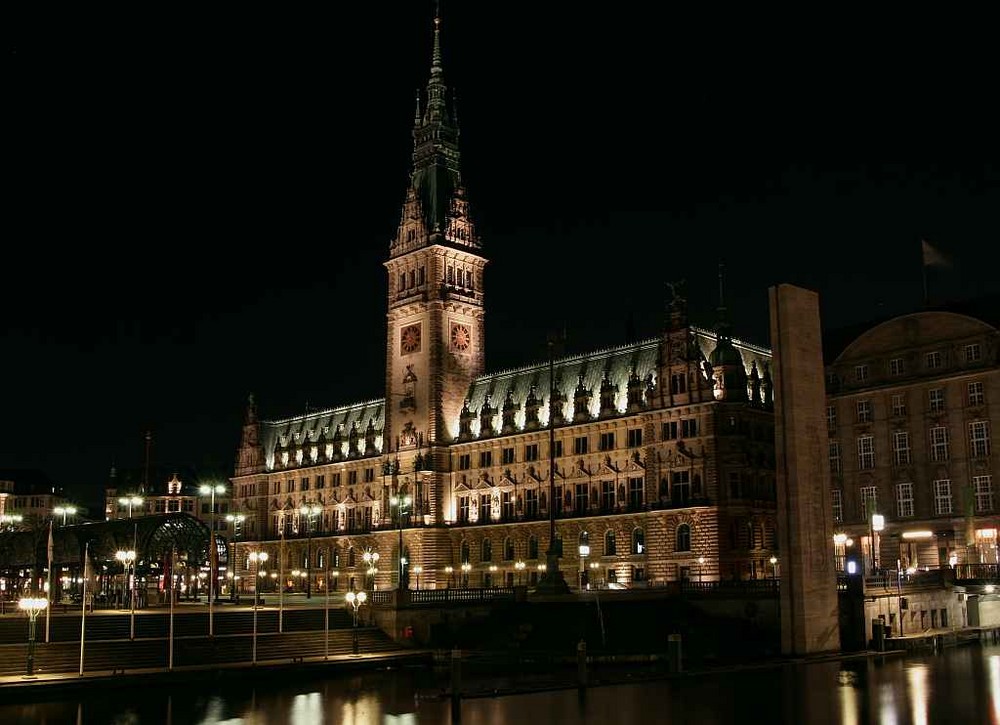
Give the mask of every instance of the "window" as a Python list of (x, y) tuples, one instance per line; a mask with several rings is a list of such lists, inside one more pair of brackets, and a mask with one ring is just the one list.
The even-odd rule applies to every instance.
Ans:
[(869, 374), (868, 365), (856, 365), (855, 368), (855, 380), (858, 382), (864, 382), (868, 380)]
[(364, 470), (364, 482), (369, 483), (374, 482), (375, 476), (375, 471), (374, 467), (369, 467)]
[(899, 376), (904, 374), (904, 362), (902, 358), (892, 358), (889, 362), (889, 371), (891, 376)]
[(515, 517), (515, 499), (512, 491), (503, 491), (501, 494), (501, 516), (506, 521), (512, 521)]
[(678, 435), (677, 422), (675, 421), (671, 421), (662, 423), (662, 440), (676, 440)]
[(976, 512), (988, 512), (993, 510), (993, 502), (992, 479), (991, 475), (981, 475), (972, 477), (975, 500)]
[(642, 446), (642, 428), (636, 428), (627, 430), (627, 444), (629, 448), (634, 448)]
[(875, 465), (874, 437), (870, 435), (862, 436), (857, 439), (858, 466), (860, 470), (866, 470), (873, 469)]
[(615, 485), (613, 480), (601, 481), (601, 492), (600, 507), (602, 512), (610, 512), (614, 510), (615, 504)]
[(574, 438), (574, 454), (579, 455), (588, 453), (588, 439), (584, 436)]
[(458, 466), (459, 470), (469, 470), (471, 467), (471, 458), (470, 454), (460, 454), (459, 457)]
[(905, 431), (892, 431), (893, 457), (893, 462), (894, 466), (899, 466), (909, 464), (911, 459), (909, 433)]
[(342, 480), (341, 474), (340, 472), (332, 474), (332, 485), (335, 487), (340, 487)]
[(871, 402), (868, 400), (861, 400), (856, 403), (856, 415), (858, 423), (872, 423), (872, 411)]
[(534, 536), (530, 536), (528, 540), (528, 559), (538, 559), (538, 539)]
[(685, 438), (698, 437), (698, 430), (697, 419), (687, 419), (681, 421), (681, 436)]
[(979, 343), (965, 345), (965, 358), (967, 363), (977, 362), (981, 360), (981, 348)]
[(949, 435), (947, 427), (935, 427), (930, 429), (931, 453), (931, 460), (935, 462), (941, 462), (949, 460), (950, 455), (949, 446)]
[(830, 404), (827, 408), (827, 425), (829, 434), (835, 433), (837, 426), (837, 420), (836, 407)]
[(470, 546), (468, 541), (462, 541), (460, 549), (460, 555), (461, 563), (470, 563)]
[(325, 489), (325, 475), (318, 475), (316, 481), (316, 489)]
[(307, 477), (302, 478), (300, 484), (301, 486), (300, 491), (308, 491), (310, 488), (310, 479)]
[(482, 540), (481, 549), (481, 561), (487, 562), (492, 560), (492, 544), (490, 538), (486, 538)]
[(491, 504), (492, 496), (489, 494), (482, 494), (480, 497), (479, 514), (478, 514), (480, 522), (491, 521)]
[(628, 505), (631, 510), (637, 510), (642, 508), (643, 504), (643, 479), (639, 477), (634, 477), (629, 479), (629, 500)]
[(839, 489), (832, 489), (832, 507), (833, 519), (835, 522), (839, 522), (843, 521), (843, 510), (842, 491)]
[[(738, 499), (742, 497), (742, 472), (738, 471), (730, 471), (728, 474), (729, 490), (729, 495), (731, 499)], [(684, 473), (683, 482), (687, 483), (687, 471), (682, 472), (674, 473), (674, 478), (675, 486), (680, 482), (678, 473)]]
[(952, 497), (950, 479), (941, 479), (933, 481), (935, 514), (942, 515), (952, 514)]
[(983, 382), (968, 382), (968, 406), (982, 406), (985, 402), (984, 387)]
[(865, 486), (860, 489), (861, 497), (861, 516), (866, 522), (869, 518), (870, 514), (878, 511), (877, 494), (877, 486)]
[(840, 443), (837, 441), (829, 441), (829, 454), (830, 470), (833, 475), (840, 475), (842, 472), (842, 465)]
[(681, 394), (686, 392), (686, 375), (683, 373), (676, 373), (671, 375), (671, 394)]
[(554, 457), (558, 458), (563, 456), (563, 442), (560, 440), (555, 440), (555, 448)]
[(644, 538), (644, 531), (640, 528), (633, 529), (632, 538), (632, 544), (631, 553), (636, 555), (645, 553)]
[(936, 369), (941, 367), (942, 363), (942, 357), (940, 351), (927, 352), (925, 358), (925, 365), (927, 369)]
[(348, 471), (348, 485), (356, 485), (358, 481), (358, 476), (356, 470)]
[(907, 412), (905, 395), (901, 393), (891, 395), (891, 405), (892, 415), (895, 417), (901, 417), (905, 416)]
[(505, 561), (512, 561), (515, 557), (515, 547), (513, 539), (508, 537), (504, 540), (504, 544), (503, 555)]
[(586, 483), (578, 483), (575, 488), (575, 512), (578, 514), (585, 514), (588, 509), (588, 497), (589, 485)]
[(537, 444), (529, 444), (524, 446), (524, 460), (528, 462), (534, 461), (538, 461), (539, 452)]
[(614, 432), (605, 432), (600, 434), (599, 447), (599, 451), (610, 451), (615, 449), (615, 436)]
[(970, 453), (973, 458), (985, 458), (990, 456), (991, 450), (989, 425), (989, 421), (973, 421), (968, 424), (969, 434)]
[(525, 516), (529, 518), (534, 518), (538, 516), (539, 512), (538, 492), (534, 489), (527, 489), (524, 494)]
[(604, 540), (604, 549), (603, 556), (612, 556), (616, 555), (616, 538), (613, 530), (609, 530), (605, 533)]
[(295, 491), (295, 481), (290, 479), (286, 481), (286, 487), (285, 489), (286, 493), (291, 493)]
[(501, 452), (502, 465), (506, 465), (513, 464), (515, 461), (514, 447), (504, 447)]
[(930, 412), (941, 412), (945, 411), (944, 393), (943, 389), (939, 388), (929, 390), (928, 394), (929, 398), (929, 408)]
[(459, 523), (468, 523), (470, 519), (469, 520), (470, 501), (469, 496), (461, 496), (459, 499), (459, 510), (458, 517)]
[(484, 468), (492, 466), (492, 451), (481, 451), (479, 454), (479, 467)]
[(896, 494), (897, 516), (901, 518), (911, 517), (914, 515), (913, 496), (913, 487), (912, 483), (907, 482), (896, 484)]
[(676, 531), (675, 551), (682, 552), (686, 552), (691, 550), (691, 541), (690, 526), (687, 524), (681, 524)]

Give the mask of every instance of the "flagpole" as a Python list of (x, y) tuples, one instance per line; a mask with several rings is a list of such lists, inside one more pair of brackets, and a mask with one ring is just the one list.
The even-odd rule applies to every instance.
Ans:
[(82, 592), (80, 650), (79, 674), (82, 676), (84, 672), (85, 632), (85, 619), (87, 604), (87, 591), (88, 571), (89, 549), (89, 541), (85, 543), (85, 553)]
[(54, 518), (50, 520), (50, 526), (47, 550), (48, 558), (47, 590), (46, 594), (50, 603), (46, 610), (45, 642), (50, 643), (50, 625), (53, 595), (52, 588), (53, 545), (53, 528)]

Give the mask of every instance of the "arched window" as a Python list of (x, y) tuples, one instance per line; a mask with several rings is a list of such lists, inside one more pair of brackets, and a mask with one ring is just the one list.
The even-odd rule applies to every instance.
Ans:
[(578, 550), (581, 556), (588, 556), (590, 553), (589, 538), (589, 534), (587, 531), (583, 531), (579, 534), (578, 541)]
[(746, 522), (746, 545), (748, 549), (754, 548), (754, 542), (755, 536), (754, 527), (752, 522)]
[(325, 549), (321, 548), (317, 550), (316, 564), (317, 568), (322, 569), (326, 568), (327, 561)]
[(613, 530), (609, 530), (605, 533), (604, 540), (604, 556), (612, 556), (616, 555), (616, 538)]
[(513, 539), (508, 536), (504, 541), (504, 561), (512, 561), (515, 557), (515, 547)]
[(353, 568), (356, 564), (355, 559), (355, 550), (353, 546), (348, 549), (348, 566)]
[(492, 544), (490, 538), (486, 538), (482, 541), (481, 550), (481, 561), (492, 561)]
[(468, 541), (463, 541), (461, 545), (461, 554), (460, 552), (461, 563), (470, 563), (470, 547)]
[(676, 535), (675, 550), (679, 552), (686, 552), (691, 550), (691, 537), (690, 526), (687, 524), (681, 524), (676, 531)]
[(534, 536), (530, 536), (528, 542), (528, 559), (538, 559), (538, 539)]
[(635, 528), (632, 533), (632, 543), (631, 554), (645, 554), (644, 534), (643, 530), (640, 528)]

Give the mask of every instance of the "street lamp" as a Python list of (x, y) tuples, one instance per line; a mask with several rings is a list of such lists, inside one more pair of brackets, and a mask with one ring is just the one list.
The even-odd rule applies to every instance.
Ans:
[(353, 654), (359, 654), (358, 631), (358, 608), (365, 603), (367, 599), (367, 594), (363, 590), (356, 593), (352, 591), (348, 592), (345, 596), (347, 602), (353, 606)]
[(23, 522), (23, 516), (19, 514), (2, 514), (0, 517), (0, 524), (1, 524), (13, 530), (16, 524)]
[(269, 557), (268, 553), (263, 551), (251, 551), (248, 556), (254, 571), (253, 577), (254, 585), (254, 607), (257, 608), (259, 599), (258, 584), (259, 574), (263, 574), (259, 570), (260, 566), (266, 563)]
[(371, 580), (370, 585), (375, 589), (375, 576), (378, 572), (377, 563), (380, 557), (378, 552), (368, 549), (363, 554), (363, 559), (367, 566), (367, 575)]
[(518, 582), (523, 584), (523, 573), (526, 567), (526, 563), (522, 560), (518, 560), (514, 565), (515, 569), (518, 574)]
[(307, 599), (311, 598), (311, 540), (315, 519), (318, 514), (322, 512), (322, 507), (317, 504), (305, 504), (300, 509), (300, 513), (307, 518), (307, 544), (306, 567), (306, 595)]
[(215, 581), (217, 574), (217, 548), (215, 538), (215, 494), (223, 494), (226, 490), (222, 483), (213, 485), (200, 485), (199, 490), (201, 496), (210, 496), (210, 540), (209, 563), (210, 567), (209, 584), (209, 637), (214, 636), (214, 619), (213, 604), (215, 592)]
[(135, 639), (135, 569), (136, 551), (134, 550), (118, 550), (115, 555), (117, 560), (122, 564), (125, 577), (125, 581), (123, 585), (123, 594), (129, 581), (128, 574), (129, 564), (132, 568), (132, 586), (128, 587), (129, 591), (130, 617), (130, 639)]
[(876, 513), (872, 513), (870, 519), (870, 529), (871, 537), (870, 541), (871, 561), (871, 573), (874, 575), (879, 566), (879, 544), (880, 532), (884, 530), (885, 521), (883, 515)]
[(448, 588), (452, 587), (453, 580), (453, 576), (454, 568), (449, 565), (444, 567), (444, 571), (448, 576)]
[(463, 575), (463, 588), (468, 588), (469, 574), (471, 567), (471, 563), (466, 562), (461, 564), (461, 568)]
[(705, 563), (705, 556), (699, 556), (697, 560), (699, 565), (698, 570), (698, 580), (700, 584), (702, 580), (702, 570)]
[(580, 561), (580, 586), (582, 590), (585, 587), (589, 589), (589, 584), (586, 567), (586, 557), (590, 555), (589, 536), (588, 532), (582, 532), (580, 535), (578, 550)]
[(772, 579), (776, 579), (776, 565), (778, 561), (777, 557), (772, 555), (769, 560), (772, 567)]
[(420, 576), (423, 570), (422, 565), (415, 565), (413, 568), (413, 572), (416, 577), (416, 589), (419, 590), (420, 588), (419, 583)]
[(56, 506), (53, 510), (54, 514), (58, 516), (62, 516), (62, 526), (66, 527), (66, 520), (67, 516), (73, 516), (78, 512), (75, 506)]
[(118, 499), (118, 503), (123, 506), (128, 506), (128, 516), (131, 520), (133, 513), (133, 507), (137, 507), (142, 505), (144, 500), (141, 496), (135, 495), (131, 495), (129, 496), (121, 497)]
[(20, 599), (18, 603), (19, 609), (26, 612), (29, 619), (28, 648), (27, 655), (26, 672), (25, 677), (33, 677), (35, 640), (36, 638), (36, 622), (38, 614), (48, 607), (48, 599), (40, 597), (26, 597)]
[(403, 518), (406, 514), (408, 508), (412, 502), (412, 497), (408, 494), (392, 496), (389, 502), (397, 508), (399, 563), (399, 567), (398, 588), (402, 589), (404, 586), (404, 581), (406, 561), (403, 551)]
[(226, 520), (232, 528), (234, 541), (229, 564), (230, 570), (229, 578), (231, 578), (233, 583), (230, 590), (230, 600), (234, 601), (236, 592), (236, 582), (240, 579), (236, 574), (236, 544), (241, 536), (242, 530), (242, 525), (245, 520), (245, 515), (241, 514), (233, 514), (231, 513), (226, 515)]

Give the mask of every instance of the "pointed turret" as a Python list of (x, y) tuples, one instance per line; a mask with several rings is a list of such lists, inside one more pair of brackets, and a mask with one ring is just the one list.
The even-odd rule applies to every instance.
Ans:
[(732, 342), (727, 312), (724, 300), (723, 265), (719, 264), (719, 285), (720, 299), (716, 329), (717, 343), (709, 358), (715, 380), (715, 399), (722, 400), (744, 402), (748, 400), (748, 376), (742, 356)]
[(436, 12), (430, 75), (426, 88), (423, 109), (418, 91), (413, 132), (414, 146), (410, 186), (405, 199), (397, 235), (390, 245), (390, 256), (394, 257), (430, 244), (447, 243), (479, 250), (480, 244), (471, 220), (460, 173), (459, 131), (456, 119), (454, 95), (449, 93), (445, 83), (441, 42), (442, 17)]
[(259, 423), (253, 394), (249, 394), (245, 413), (242, 437), (240, 446), (237, 456), (235, 471), (236, 476), (246, 475), (263, 470), (264, 457), (260, 439)]

